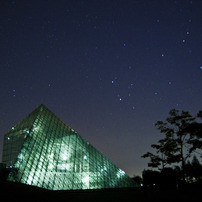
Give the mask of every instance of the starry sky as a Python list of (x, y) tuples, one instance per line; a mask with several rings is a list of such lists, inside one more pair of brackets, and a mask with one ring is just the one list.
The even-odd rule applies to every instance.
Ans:
[(147, 166), (147, 159), (142, 159), (141, 155), (151, 150), (150, 146), (162, 137), (154, 125), (158, 120), (165, 120), (170, 109), (188, 110), (193, 116), (202, 108), (202, 0), (76, 0), (1, 0), (0, 5), (0, 110), (0, 147), (2, 148), (4, 134), (39, 105), (43, 103), (53, 112), (130, 176), (139, 175)]

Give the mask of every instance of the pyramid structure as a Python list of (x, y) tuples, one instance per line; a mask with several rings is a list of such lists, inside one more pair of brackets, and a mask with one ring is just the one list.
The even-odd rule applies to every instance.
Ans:
[(11, 168), (11, 171), (8, 177), (8, 180), (36, 186), (52, 190), (98, 189), (107, 188), (111, 188), (134, 187), (135, 185), (133, 181), (126, 173), (115, 165), (101, 153), (68, 126), (43, 105), (41, 105), (4, 135), (4, 140), (2, 161), (6, 164), (6, 166)]

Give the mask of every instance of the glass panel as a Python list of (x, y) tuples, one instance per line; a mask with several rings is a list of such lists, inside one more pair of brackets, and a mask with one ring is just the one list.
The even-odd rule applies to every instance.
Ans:
[(126, 175), (126, 173), (116, 166), (102, 154), (80, 136), (72, 129), (66, 125), (42, 104), (40, 106), (10, 130), (4, 137), (3, 161), (8, 167), (12, 166), (13, 168), (8, 178), (9, 180), (37, 186), (52, 190), (85, 189), (115, 188), (116, 187), (128, 187), (135, 186), (134, 182)]

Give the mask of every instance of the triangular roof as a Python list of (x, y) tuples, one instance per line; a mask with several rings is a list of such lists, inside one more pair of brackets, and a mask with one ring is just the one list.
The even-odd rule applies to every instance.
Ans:
[(126, 175), (127, 174), (115, 165), (101, 153), (79, 135), (54, 114), (46, 107), (42, 104), (37, 108), (8, 132), (6, 133), (4, 138), (3, 161), (8, 166), (13, 167), (7, 180), (15, 181), (48, 189), (55, 190), (90, 189), (129, 187), (135, 186), (134, 182)]

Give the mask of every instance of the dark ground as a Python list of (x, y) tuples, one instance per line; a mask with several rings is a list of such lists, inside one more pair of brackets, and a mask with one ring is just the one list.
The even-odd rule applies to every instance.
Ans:
[(202, 190), (198, 187), (193, 187), (182, 190), (161, 190), (156, 188), (145, 190), (144, 188), (126, 189), (117, 189), (97, 190), (63, 191), (53, 191), (47, 190), (32, 186), (16, 183), (4, 181), (0, 181), (0, 188), (1, 198), (4, 201), (20, 201), (24, 200), (29, 201), (68, 201), (72, 202), (79, 201), (96, 201), (94, 202), (104, 201), (108, 202), (117, 201), (115, 202), (122, 201), (126, 202), (129, 201), (146, 202), (151, 201), (171, 202), (176, 201), (180, 202), (189, 201), (193, 202), (197, 201), (197, 202), (201, 200), (201, 194)]

